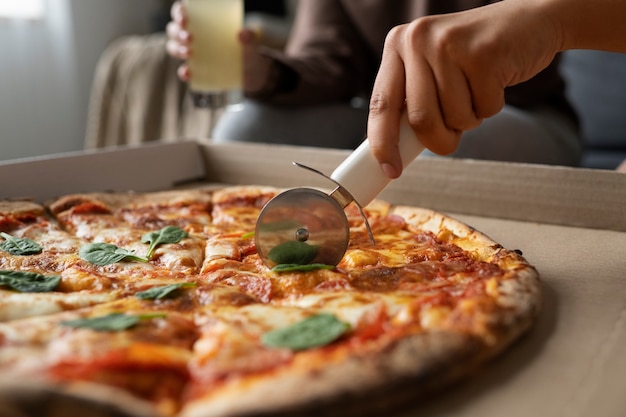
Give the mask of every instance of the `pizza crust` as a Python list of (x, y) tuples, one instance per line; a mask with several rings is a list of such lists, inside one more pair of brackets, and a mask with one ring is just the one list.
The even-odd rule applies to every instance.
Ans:
[[(497, 319), (505, 325), (519, 318), (533, 317), (538, 314), (541, 304), (541, 291), (538, 271), (532, 266), (519, 254), (503, 247), (484, 234), (465, 224), (449, 216), (428, 209), (406, 206), (395, 206), (392, 213), (403, 217), (410, 225), (420, 229), (430, 231), (439, 237), (452, 242), (463, 249), (473, 253), (481, 259), (498, 264), (506, 273), (504, 277), (497, 281), (497, 286), (491, 289), (491, 294), (496, 300), (498, 305), (509, 308), (508, 312), (499, 315)], [(449, 231), (453, 235), (441, 236)]]
[(0, 217), (8, 215), (15, 215), (32, 214), (38, 216), (45, 214), (44, 208), (40, 205), (28, 200), (15, 200), (13, 201), (0, 201)]
[(53, 417), (64, 416), (115, 417), (156, 417), (155, 408), (149, 403), (136, 398), (122, 390), (103, 385), (84, 382), (75, 383), (62, 386), (58, 384), (50, 384), (42, 382), (25, 382), (20, 378), (12, 379), (4, 376), (0, 381), (0, 415), (4, 417)]
[(297, 364), (274, 373), (232, 383), (204, 398), (191, 403), (181, 412), (181, 417), (234, 416), (357, 416), (376, 416), (414, 404), (416, 400), (456, 381), (471, 373), (482, 364), (498, 354), (529, 329), (539, 311), (540, 297), (538, 276), (533, 268), (524, 268), (512, 279), (505, 281), (498, 302), (511, 308), (511, 313), (497, 317), (503, 330), (491, 344), (480, 338), (458, 333), (442, 332), (418, 334), (400, 340), (388, 346), (379, 346), (366, 353), (352, 356), (348, 354), (335, 362), (324, 358), (313, 366)]
[[(398, 215), (404, 218), (408, 224), (418, 229), (429, 231), (441, 238), (448, 241), (452, 238), (451, 242), (467, 250), (488, 250), (492, 255), (503, 249), (502, 246), (484, 234), (450, 216), (431, 210), (422, 208), (407, 206), (395, 206), (392, 210), (393, 214)], [(455, 236), (446, 236), (441, 234), (447, 231), (452, 232)], [(483, 260), (489, 260), (485, 256)]]
[(377, 416), (414, 405), (416, 400), (467, 375), (506, 346), (528, 327), (531, 322), (527, 320), (498, 345), (486, 347), (478, 338), (457, 333), (443, 332), (415, 335), (386, 347), (356, 356), (345, 356), (345, 360), (318, 362), (316, 366), (288, 367), (268, 377), (262, 375), (255, 379), (233, 383), (209, 396), (191, 403), (183, 410), (181, 417), (234, 416), (355, 416)]
[(146, 207), (171, 206), (182, 205), (189, 202), (211, 204), (213, 191), (211, 189), (197, 188), (198, 189), (178, 190), (173, 190), (145, 193), (135, 193), (131, 192), (125, 193), (87, 193), (67, 195), (58, 198), (48, 204), (49, 209), (54, 215), (58, 215), (70, 209), (75, 206), (86, 203), (91, 203), (106, 208), (111, 211), (122, 208), (129, 209), (140, 209)]

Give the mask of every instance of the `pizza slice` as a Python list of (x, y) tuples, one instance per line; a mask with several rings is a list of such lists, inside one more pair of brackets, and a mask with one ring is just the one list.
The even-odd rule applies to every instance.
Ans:
[(138, 194), (128, 193), (105, 193), (85, 194), (65, 196), (50, 203), (49, 209), (64, 229), (96, 246), (95, 251), (107, 250), (119, 253), (123, 250), (128, 253), (128, 258), (144, 262), (160, 269), (188, 274), (197, 272), (202, 264), (204, 252), (204, 228), (211, 223), (211, 192), (206, 190), (173, 191)]
[(0, 321), (12, 320), (25, 317), (49, 314), (63, 310), (83, 307), (112, 300), (116, 294), (103, 291), (68, 294), (74, 291), (62, 277), (81, 261), (78, 255), (79, 248), (85, 241), (60, 229), (57, 224), (48, 217), (43, 206), (29, 201), (11, 201), (0, 203)]
[[(144, 251), (151, 246), (149, 242), (141, 242), (141, 231), (123, 227), (98, 229), (102, 224), (102, 219), (98, 217), (88, 227), (96, 234), (106, 235), (112, 233), (118, 245), (131, 235), (137, 239), (125, 247), (103, 242), (90, 242), (83, 236), (78, 236), (63, 229), (53, 218), (49, 217), (44, 206), (26, 201), (3, 202), (0, 209), (0, 320), (11, 320), (25, 317), (42, 315), (89, 306), (118, 299), (133, 291), (147, 279), (181, 279), (187, 276), (183, 273), (202, 261), (184, 263), (191, 252), (201, 259), (205, 241), (200, 237), (186, 238), (188, 233), (176, 228), (176, 231), (185, 233), (185, 242), (177, 244), (166, 243), (158, 246), (158, 260), (148, 260), (135, 256), (132, 243)], [(169, 242), (162, 233), (147, 232), (155, 234), (151, 239), (155, 243)], [(88, 215), (81, 215), (83, 221), (88, 221)], [(92, 248), (89, 253), (84, 248)]]
[(130, 394), (137, 399), (152, 405), (155, 415), (170, 416), (178, 411), (181, 394), (189, 378), (187, 364), (192, 355), (192, 348), (198, 336), (193, 317), (193, 307), (198, 298), (187, 294), (195, 289), (195, 285), (184, 286), (179, 283), (173, 287), (162, 286), (148, 288), (131, 297), (82, 309), (39, 317), (22, 319), (0, 324), (0, 366), (3, 370), (3, 378), (26, 378), (32, 381), (67, 390), (81, 389), (82, 385), (113, 387)]

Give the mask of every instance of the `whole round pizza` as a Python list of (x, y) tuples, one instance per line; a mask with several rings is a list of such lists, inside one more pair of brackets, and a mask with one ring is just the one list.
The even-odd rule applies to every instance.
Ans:
[(540, 287), (537, 272), (517, 251), (508, 250), (481, 233), (441, 213), (416, 207), (394, 206), (378, 199), (364, 209), (376, 242), (372, 244), (357, 206), (347, 206), (350, 242), (339, 265), (265, 265), (256, 251), (254, 233), (256, 221), (263, 206), (282, 189), (259, 186), (233, 186), (144, 193), (95, 193), (63, 196), (44, 205), (26, 201), (0, 201), (0, 416), (139, 416), (170, 417), (292, 415), (376, 415), (418, 405), (421, 397), (463, 377), (509, 345), (530, 326), (540, 307)]

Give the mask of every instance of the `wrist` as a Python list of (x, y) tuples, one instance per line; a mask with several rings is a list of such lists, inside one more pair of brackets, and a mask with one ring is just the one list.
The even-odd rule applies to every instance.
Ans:
[(543, 39), (541, 42), (551, 54), (555, 54), (566, 49), (570, 33), (567, 27), (567, 20), (563, 12), (563, 6), (561, 0), (520, 0), (522, 5), (526, 8), (526, 13), (531, 13), (535, 22), (535, 30), (539, 33), (543, 33)]

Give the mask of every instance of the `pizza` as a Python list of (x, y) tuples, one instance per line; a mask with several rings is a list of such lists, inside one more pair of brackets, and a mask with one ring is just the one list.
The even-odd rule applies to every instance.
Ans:
[(507, 347), (530, 327), (540, 308), (540, 286), (537, 271), (516, 251), (506, 249), (483, 234), (446, 215), (419, 207), (395, 206), (377, 199), (364, 210), (376, 240), (373, 246), (356, 205), (345, 208), (350, 226), (350, 246), (337, 266), (269, 268), (259, 259), (254, 242), (255, 223), (262, 207), (282, 189), (263, 186), (221, 186), (142, 193), (92, 193), (61, 196), (49, 202), (0, 201), (0, 414), (8, 416), (131, 416), (176, 417), (278, 415), (375, 415), (418, 404), (420, 398), (465, 376)]

